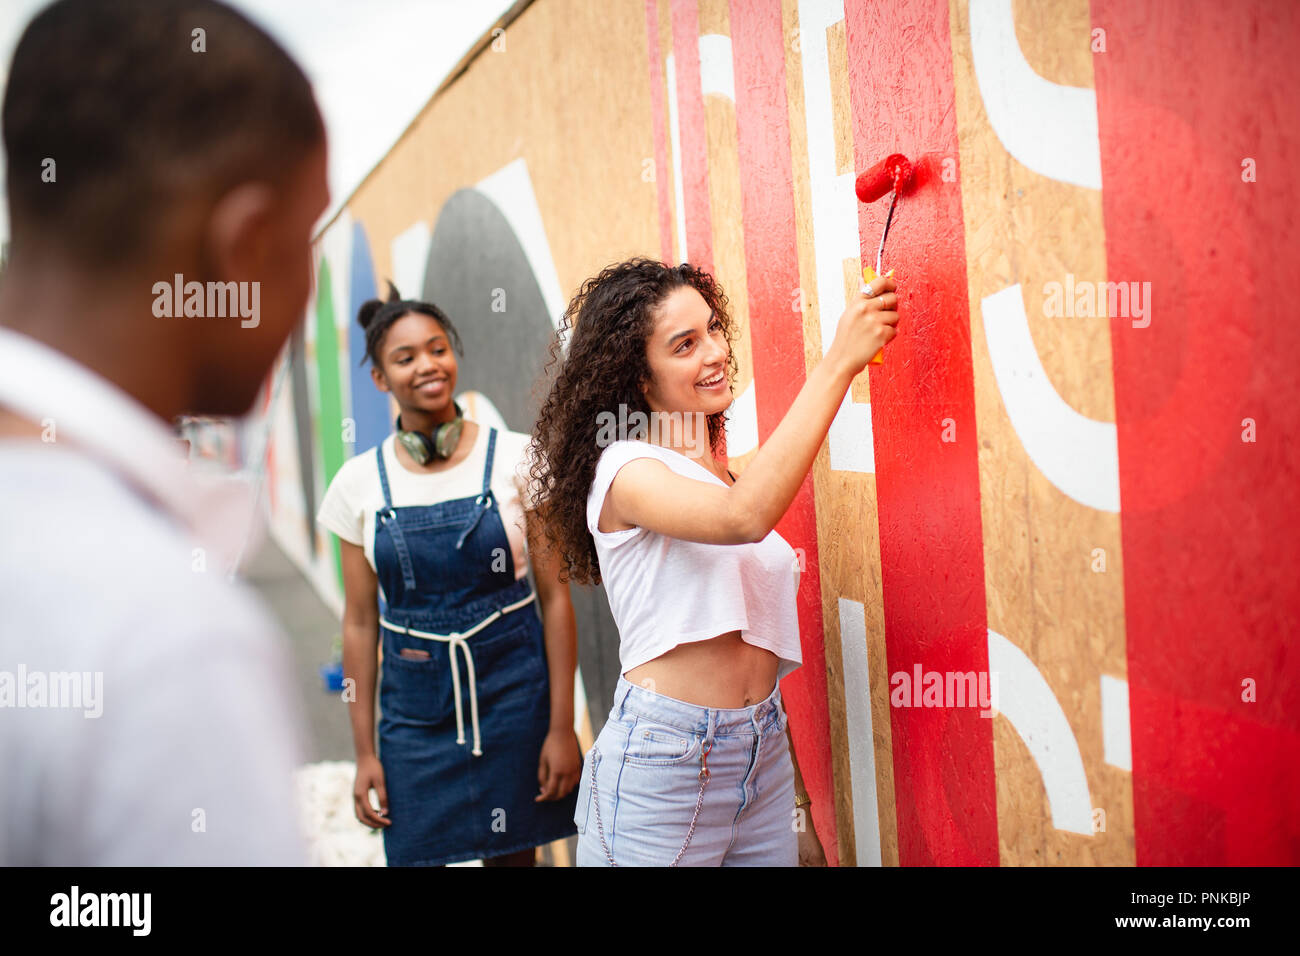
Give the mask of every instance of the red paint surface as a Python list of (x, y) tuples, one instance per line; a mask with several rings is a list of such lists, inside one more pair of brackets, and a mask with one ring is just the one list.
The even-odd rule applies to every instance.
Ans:
[(658, 0), (645, 0), (647, 31), (649, 75), (651, 99), (656, 183), (659, 213), (659, 227), (662, 261), (670, 264), (672, 260), (672, 212), (669, 198), (671, 187), (671, 172), (668, 165), (667, 122), (665, 106), (664, 79), (659, 39)]
[[(766, 441), (792, 404), (806, 380), (801, 312), (791, 311), (792, 292), (800, 286), (781, 10), (779, 0), (750, 4), (732, 0), (731, 15), (739, 162), (752, 348), (760, 441)], [(782, 693), (790, 718), (800, 771), (810, 796), (815, 827), (830, 865), (838, 865), (837, 835), (814, 491), (811, 473), (804, 481), (776, 530), (793, 547), (802, 549), (806, 557), (797, 597), (804, 665), (782, 681)]]
[[(1292, 298), (1300, 284), (1300, 231), (1293, 219), (1300, 202), (1300, 144), (1294, 114), (1300, 11), (1288, 2), (1148, 4), (1093, 0), (1093, 24), (1107, 30), (1108, 51), (1095, 57), (1108, 280), (1152, 283), (1150, 326), (1134, 329), (1130, 317), (1112, 318), (1137, 862), (1141, 865), (1300, 863), (1300, 658), (1291, 647), (1300, 610), (1300, 463), (1294, 424), (1300, 396), (1300, 333)], [(1257, 161), (1258, 183), (1241, 181), (1243, 158)], [(1256, 420), (1257, 442), (1241, 442), (1244, 418)], [(1242, 702), (1242, 680), (1257, 681), (1257, 702)]]
[[(901, 295), (899, 334), (891, 343), (889, 362), (870, 368), (888, 670), (986, 671), (988, 666), (983, 556), (964, 227), (959, 183), (943, 183), (937, 172), (943, 159), (958, 156), (947, 0), (899, 0), (889, 5), (847, 0), (846, 27), (856, 166), (864, 169), (883, 153), (902, 152), (915, 161), (915, 185), (895, 214), (888, 267), (895, 267)], [(973, 708), (890, 708), (900, 864), (998, 865), (992, 722)], [(862, 205), (848, 189), (842, 201), (857, 204), (861, 237), (880, 236), (888, 204)], [(941, 442), (945, 418), (955, 421), (956, 442)], [(862, 261), (875, 262), (875, 240), (864, 239)]]
[(681, 258), (712, 273), (713, 258), (708, 176), (707, 139), (699, 55), (699, 30), (698, 7), (696, 0), (671, 0), (671, 13), (676, 79), (687, 249)]

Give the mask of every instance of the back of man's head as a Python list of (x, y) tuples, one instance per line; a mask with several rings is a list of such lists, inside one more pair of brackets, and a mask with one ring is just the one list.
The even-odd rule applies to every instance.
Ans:
[(305, 74), (280, 46), (244, 16), (213, 0), (60, 0), (37, 14), (19, 39), (2, 105), (11, 229), (8, 264), (0, 292), (0, 322), (35, 336), (111, 379), (166, 420), (180, 414), (245, 414), (308, 300), (312, 279), (311, 228), (328, 203), (324, 125)]
[(41, 11), (25, 29), (14, 54), (2, 109), (13, 253), (19, 253), (26, 244), (52, 245), (80, 267), (107, 269), (148, 252), (162, 214), (178, 196), (216, 198), (233, 185), (249, 180), (283, 181), (303, 155), (323, 142), (323, 126), (307, 78), (284, 50), (262, 30), (238, 12), (212, 0), (60, 0)]

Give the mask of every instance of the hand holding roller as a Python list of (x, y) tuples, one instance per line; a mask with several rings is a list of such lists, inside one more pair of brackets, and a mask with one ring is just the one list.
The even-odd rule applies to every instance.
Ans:
[[(863, 276), (865, 287), (864, 295), (875, 291), (872, 284), (879, 277), (874, 269), (870, 265), (863, 268)], [(883, 348), (870, 359), (869, 364), (883, 364)], [(895, 269), (891, 269), (883, 277), (892, 279)], [(876, 292), (877, 296), (882, 293)]]
[[(878, 250), (875, 268), (868, 266), (863, 269), (864, 282), (869, 285), (880, 275), (883, 250), (900, 192), (913, 178), (913, 166), (903, 154), (896, 153), (890, 155), (860, 175), (856, 180), (855, 189), (858, 198), (864, 203), (872, 202), (892, 192), (892, 198)], [(883, 364), (883, 349), (872, 357), (869, 364)], [(893, 276), (892, 268), (885, 276)]]
[(851, 297), (837, 323), (834, 339), (825, 357), (841, 367), (847, 367), (855, 375), (861, 372), (868, 364), (897, 333), (896, 326), (899, 320), (895, 280), (889, 276), (873, 277), (867, 294)]

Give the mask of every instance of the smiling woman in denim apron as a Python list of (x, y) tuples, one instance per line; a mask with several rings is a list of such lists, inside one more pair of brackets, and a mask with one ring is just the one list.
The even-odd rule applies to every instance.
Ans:
[[(395, 435), (343, 465), (326, 494), (317, 520), (340, 535), (344, 575), (344, 672), (358, 682), (351, 715), (358, 762), (353, 806), (360, 822), (382, 828), (388, 865), (436, 865), (482, 858), (486, 865), (532, 865), (535, 846), (571, 835), (581, 754), (573, 726), (573, 677), (576, 661), (576, 632), (568, 590), (543, 548), (527, 548), (517, 487), (493, 482), (494, 471), (506, 465), (518, 481), (528, 436), (467, 422), (453, 396), (459, 338), (447, 317), (429, 303), (401, 300), (393, 289), (388, 302), (368, 301), (359, 312), (376, 387), (393, 395), (400, 408)], [(383, 641), (377, 754), (373, 743), (376, 641)], [(525, 572), (530, 558), (537, 583), (536, 595)]]
[(575, 580), (604, 584), (619, 633), (620, 674), (611, 711), (586, 758), (577, 801), (578, 865), (711, 866), (825, 864), (796, 761), (779, 681), (801, 664), (796, 553), (774, 529), (804, 481), (853, 378), (894, 334), (894, 280), (880, 279), (844, 311), (833, 344), (782, 420), (737, 479), (721, 461), (724, 415), (732, 402), (732, 321), (722, 289), (701, 269), (636, 259), (609, 267), (583, 285), (565, 312), (566, 353), (534, 430), (549, 508), (547, 530)]

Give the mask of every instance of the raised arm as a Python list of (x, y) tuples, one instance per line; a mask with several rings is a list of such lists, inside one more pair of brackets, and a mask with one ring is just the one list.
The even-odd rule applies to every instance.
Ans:
[(678, 475), (657, 459), (638, 458), (620, 467), (610, 486), (602, 516), (614, 525), (633, 525), (679, 539), (714, 544), (741, 544), (763, 540), (788, 508), (810, 468), (856, 371), (829, 355), (812, 372), (780, 424), (730, 488)]
[(762, 541), (786, 512), (809, 470), (852, 381), (875, 353), (895, 336), (898, 317), (895, 279), (882, 277), (872, 281), (874, 298), (854, 297), (839, 320), (834, 341), (821, 362), (813, 369), (785, 416), (732, 487), (726, 488), (680, 476), (657, 460), (635, 459), (622, 467), (612, 481), (601, 517), (615, 524), (638, 526), (679, 539), (716, 544), (736, 544)]

